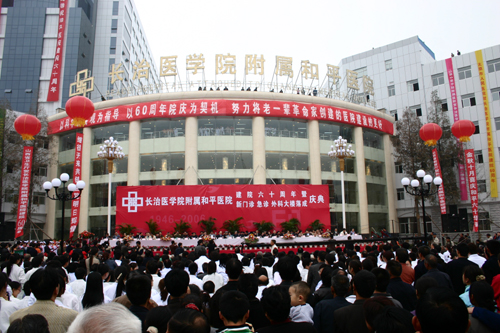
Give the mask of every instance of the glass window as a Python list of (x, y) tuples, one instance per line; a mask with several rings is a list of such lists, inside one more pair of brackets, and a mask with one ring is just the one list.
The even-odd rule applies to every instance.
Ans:
[[(330, 158), (330, 156), (326, 155), (321, 155), (321, 171), (334, 172), (340, 172), (340, 163), (338, 159), (336, 158)], [(355, 158), (347, 158), (346, 160), (345, 158), (344, 172), (354, 174), (356, 165)]]
[(348, 126), (342, 125), (338, 125), (334, 123), (326, 122), (319, 122), (319, 128), (320, 140), (324, 140), (331, 141), (338, 139), (339, 136), (342, 136), (342, 138), (346, 139), (348, 143), (354, 143), (353, 128)]
[(500, 130), (500, 117), (496, 117), (495, 119), (494, 117), (495, 125), (497, 131)]
[(476, 106), (476, 102), (474, 94), (469, 94), (465, 95), (462, 95), (462, 107)]
[(474, 121), (473, 123), (475, 127), (475, 131), (474, 134), (479, 134), (480, 132), (479, 122), (478, 121)]
[(441, 110), (444, 112), (448, 111), (448, 107), (447, 100), (442, 100), (441, 103)]
[(394, 96), (395, 96), (395, 86), (393, 85), (389, 86), (388, 87), (388, 95), (389, 97)]
[(386, 186), (384, 185), (369, 183), (366, 184), (367, 188), (367, 193), (371, 193), (368, 196), (368, 204), (371, 205), (382, 205), (382, 206), (386, 205)]
[(387, 60), (385, 61), (385, 65), (386, 71), (392, 70), (393, 68), (392, 63), (392, 59)]
[(395, 164), (395, 173), (403, 173), (403, 168), (401, 164)]
[(116, 54), (116, 42), (117, 38), (115, 37), (111, 37), (110, 42), (110, 54)]
[[(92, 176), (107, 175), (108, 173), (108, 161), (104, 159), (96, 159), (92, 161)], [(122, 173), (127, 173), (128, 167), (128, 159), (129, 158), (125, 157), (122, 159), (115, 159), (113, 162), (113, 174)]]
[(443, 73), (439, 73), (439, 74), (432, 75), (432, 80), (433, 86), (436, 86), (444, 84), (444, 75)]
[(129, 123), (124, 123), (122, 124), (104, 126), (96, 128), (93, 128), (93, 145), (100, 145), (106, 140), (112, 137), (119, 143), (123, 141), (128, 141), (129, 135)]
[(419, 89), (419, 87), (418, 80), (411, 80), (413, 81), (408, 81), (407, 84), (408, 92), (418, 91)]
[(266, 153), (266, 165), (268, 169), (281, 170), (308, 170), (308, 160), (309, 154), (291, 153)]
[(117, 33), (118, 21), (118, 19), (112, 19), (111, 29), (111, 33)]
[(46, 195), (44, 192), (35, 192), (34, 191), (32, 201), (33, 199), (33, 204), (38, 205), (45, 205), (45, 201)]
[(486, 180), (484, 179), (480, 180), (479, 178), (477, 181), (478, 192), (481, 193), (485, 193), (487, 190), (486, 184)]
[(140, 171), (143, 172), (168, 171), (173, 170), (184, 170), (184, 154), (180, 153), (170, 153), (168, 154), (153, 154), (141, 155), (140, 159)]
[(475, 159), (479, 164), (484, 163), (482, 150), (476, 150), (474, 151), (475, 157)]
[(471, 67), (469, 66), (465, 67), (463, 67), (458, 69), (459, 79), (460, 80), (461, 80), (472, 77), (471, 76)]
[(252, 136), (252, 118), (221, 117), (214, 118), (206, 117), (198, 117), (198, 135), (201, 136), (229, 135), (244, 136)]
[(76, 138), (76, 134), (80, 132), (80, 133), (83, 131), (79, 130), (81, 131), (74, 131), (60, 136), (59, 145), (60, 145), (59, 150), (60, 152), (74, 149), (75, 148)]
[(268, 136), (284, 137), (299, 138), (308, 138), (307, 125), (307, 121), (299, 120), (293, 120), (281, 118), (265, 118), (265, 135)]
[[(90, 184), (90, 195), (91, 207), (107, 207), (108, 203), (108, 183), (104, 183), (100, 184)], [(111, 200), (111, 205), (116, 207), (116, 194), (117, 186), (127, 186), (127, 182), (113, 182), (111, 190), (112, 195)]]
[[(341, 204), (342, 202), (341, 181), (327, 180), (322, 180), (322, 184), (328, 185), (329, 189), (330, 203), (334, 203)], [(344, 181), (345, 199), (345, 204), (357, 204), (357, 182)]]
[(150, 121), (141, 123), (141, 139), (165, 138), (168, 137), (180, 137), (185, 135), (185, 118), (175, 118), (173, 119), (166, 119)]
[(422, 116), (422, 110), (420, 105), (410, 106), (410, 111), (414, 112), (418, 118), (419, 117)]
[(488, 69), (488, 73), (491, 73), (496, 71), (500, 71), (500, 59), (495, 59), (487, 62)]
[(365, 66), (366, 67), (359, 68), (353, 71), (357, 73), (357, 77), (358, 79), (363, 77), (363, 76), (367, 75), (367, 67)]
[(404, 189), (402, 188), (398, 188), (397, 191), (397, 200), (400, 201), (398, 200), (402, 200), (406, 199), (404, 197)]
[(118, 15), (119, 11), (119, 1), (113, 1), (112, 15)]
[(398, 121), (398, 117), (397, 110), (391, 110), (390, 113), (390, 115), (394, 117), (395, 121)]
[(365, 147), (370, 147), (378, 149), (383, 149), (383, 139), (381, 134), (371, 131), (363, 129), (363, 142)]
[(500, 88), (494, 88), (496, 89), (491, 89), (491, 92), (493, 101), (497, 101), (500, 100)]
[[(384, 228), (388, 229), (389, 227), (388, 214), (386, 213), (370, 213), (368, 214), (369, 224), (370, 230), (374, 229), (377, 231), (379, 231)], [(430, 232), (429, 229), (428, 232)]]
[(368, 176), (381, 177), (385, 177), (385, 172), (384, 163), (382, 162), (370, 160), (365, 160), (365, 174)]

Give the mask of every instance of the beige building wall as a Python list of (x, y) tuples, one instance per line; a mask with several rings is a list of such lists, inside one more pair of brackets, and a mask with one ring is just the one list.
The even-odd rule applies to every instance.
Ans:
[[(399, 225), (396, 208), (396, 194), (394, 168), (394, 160), (392, 154), (393, 148), (391, 140), (389, 134), (383, 134), (383, 141), (385, 160), (385, 168), (387, 184), (386, 187), (387, 188), (388, 212), (389, 226), (390, 232), (399, 232)], [(391, 222), (394, 221), (394, 223)]]
[(265, 121), (264, 117), (254, 117), (252, 120), (252, 129), (253, 137), (252, 135), (253, 153), (253, 169), (254, 175), (253, 180), (253, 184), (266, 184), (266, 161), (265, 128)]
[(139, 185), (140, 158), (140, 149), (141, 129), (141, 125), (140, 121), (131, 121), (129, 127), (129, 136), (128, 163), (127, 186), (135, 186)]
[(320, 143), (319, 140), (319, 122), (316, 120), (309, 120), (308, 123), (309, 150), (309, 160), (310, 180), (310, 184), (314, 185), (318, 185), (322, 184), (321, 173)]
[(187, 117), (185, 125), (185, 172), (184, 181), (185, 185), (197, 185), (198, 183), (198, 121), (197, 117)]

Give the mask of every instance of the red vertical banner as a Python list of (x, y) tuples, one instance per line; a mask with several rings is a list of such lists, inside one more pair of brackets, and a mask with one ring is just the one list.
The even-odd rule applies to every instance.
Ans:
[(19, 237), (23, 235), (23, 229), (27, 219), (29, 195), (30, 193), (30, 187), (31, 173), (33, 153), (33, 147), (24, 146), (23, 153), (21, 172), (21, 178), (20, 182), (18, 204), (16, 226), (15, 234), (15, 238)]
[[(438, 190), (438, 195), (441, 214), (446, 214), (446, 201), (445, 196), (444, 185), (441, 185)], [(432, 151), (433, 159), (434, 163), (435, 175), (437, 177), (443, 178), (442, 175), (439, 159), (437, 150), (435, 147)]]
[(473, 229), (474, 232), (478, 232), (479, 213), (478, 210), (478, 193), (476, 171), (474, 150), (472, 149), (465, 150), (467, 174), (469, 185), (469, 191), (471, 202), (473, 217), (474, 224)]
[(48, 95), (47, 96), (47, 102), (58, 101), (59, 99), (61, 83), (61, 75), (63, 59), (63, 51), (65, 31), (66, 24), (67, 10), (67, 0), (59, 0), (59, 10), (58, 31), (54, 61), (50, 79)]
[[(75, 154), (73, 176), (73, 181), (76, 185), (77, 182), (81, 180), (82, 151), (83, 139), (83, 133), (77, 133), (76, 136)], [(69, 238), (71, 239), (77, 226), (79, 221), (80, 203), (80, 198), (71, 201), (71, 218), (70, 231)], [(75, 198), (80, 192), (76, 192), (72, 194)]]

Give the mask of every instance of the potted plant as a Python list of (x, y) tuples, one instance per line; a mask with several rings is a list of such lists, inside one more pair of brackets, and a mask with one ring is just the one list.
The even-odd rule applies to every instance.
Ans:
[(133, 233), (137, 228), (136, 227), (126, 223), (127, 224), (121, 224), (117, 226), (118, 231), (122, 236), (126, 234), (129, 235)]
[(210, 216), (208, 220), (200, 220), (198, 223), (203, 230), (204, 231), (208, 234), (210, 234), (216, 230), (215, 224), (216, 218), (211, 217)]
[(157, 222), (152, 219), (148, 220), (150, 221), (145, 221), (149, 229), (149, 231), (151, 235), (155, 235), (159, 232), (161, 231)]
[(317, 219), (310, 223), (310, 224), (307, 230), (314, 231), (319, 230), (323, 230), (324, 228), (324, 224), (322, 223)]
[(191, 227), (189, 223), (184, 221), (182, 219), (178, 222), (175, 222), (174, 230), (174, 234), (178, 235), (182, 235), (185, 231), (186, 233), (190, 228)]
[(227, 220), (223, 223), (222, 228), (228, 231), (229, 233), (234, 234), (232, 233), (237, 232), (239, 233), (243, 225), (244, 224), (240, 221), (244, 218), (243, 217), (239, 217), (233, 220)]
[(296, 232), (299, 230), (300, 224), (299, 220), (295, 218), (292, 218), (291, 220), (285, 221), (281, 223), (280, 224), (281, 227), (283, 232), (287, 233), (288, 232)]
[(274, 224), (271, 222), (262, 221), (260, 222), (253, 222), (253, 224), (256, 228), (259, 233), (268, 232), (274, 229)]

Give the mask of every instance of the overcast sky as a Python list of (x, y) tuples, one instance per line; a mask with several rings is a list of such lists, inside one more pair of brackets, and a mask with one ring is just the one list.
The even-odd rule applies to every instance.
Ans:
[(433, 0), (409, 1), (357, 1), (353, 0), (341, 1), (254, 0), (250, 1), (228, 0), (134, 0), (157, 65), (161, 56), (178, 55), (177, 62), (181, 78), (185, 80), (185, 59), (186, 55), (204, 53), (208, 80), (214, 77), (215, 54), (228, 54), (237, 55), (238, 76), (242, 74), (245, 54), (263, 54), (266, 61), (265, 81), (270, 81), (276, 55), (293, 57), (294, 72), (298, 73), (301, 59), (319, 64), (320, 78), (324, 77), (327, 63), (337, 65), (342, 58), (418, 35), (435, 54), (437, 60), (448, 58), (451, 52), (456, 53), (457, 49), (464, 53), (499, 44), (499, 27), (498, 14), (500, 7), (498, 0), (454, 1)]

